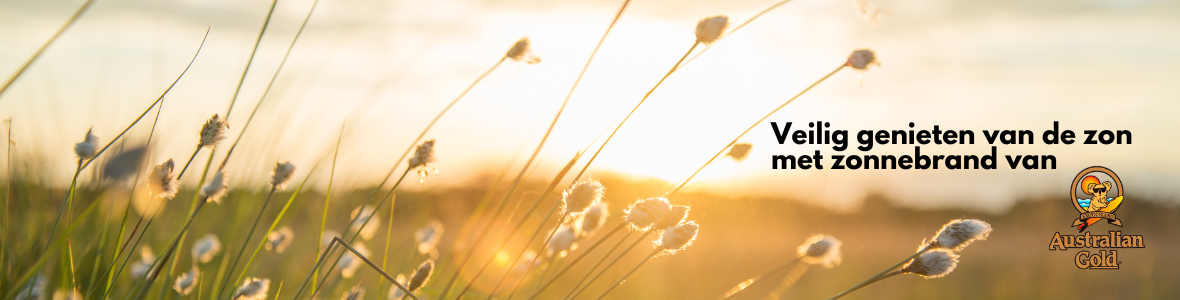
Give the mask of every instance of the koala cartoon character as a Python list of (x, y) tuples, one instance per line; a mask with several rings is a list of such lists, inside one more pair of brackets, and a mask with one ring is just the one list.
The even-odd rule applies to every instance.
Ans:
[(1092, 194), (1093, 197), (1087, 210), (1090, 212), (1097, 211), (1108, 206), (1108, 201), (1107, 194), (1112, 186), (1111, 182), (1107, 181), (1108, 182), (1096, 183), (1090, 183), (1086, 185), (1085, 190), (1088, 194)]

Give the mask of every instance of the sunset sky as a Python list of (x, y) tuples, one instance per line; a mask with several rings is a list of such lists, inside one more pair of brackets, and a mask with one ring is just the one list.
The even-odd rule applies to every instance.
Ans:
[[(771, 155), (836, 153), (827, 145), (778, 145), (767, 122), (741, 140), (755, 145), (749, 159), (741, 163), (722, 158), (695, 179), (689, 189), (742, 196), (786, 196), (841, 210), (855, 209), (867, 194), (883, 194), (899, 204), (929, 208), (958, 207), (1001, 213), (1018, 201), (1047, 197), (1065, 198), (1070, 179), (1083, 168), (1102, 164), (1120, 174), (1130, 197), (1179, 203), (1180, 156), (1176, 156), (1180, 105), (1180, 2), (1147, 0), (958, 1), (954, 0), (886, 0), (873, 2), (796, 0), (768, 13), (716, 45), (670, 77), (632, 117), (594, 163), (590, 174), (615, 173), (677, 181), (686, 177), (755, 120), (841, 64), (854, 49), (872, 48), (882, 65), (863, 73), (842, 70), (767, 121), (803, 123), (823, 120), (842, 130), (917, 128), (975, 129), (976, 145), (923, 145), (922, 153), (983, 155), (990, 151), (981, 130), (1029, 129), (1038, 137), (1036, 145), (998, 145), (999, 155), (1055, 154), (1057, 170), (809, 170), (770, 170)], [(622, 1), (456, 0), (424, 1), (322, 0), (246, 136), (228, 170), (237, 186), (259, 186), (275, 160), (291, 160), (304, 171), (329, 153), (343, 122), (348, 122), (336, 178), (351, 188), (376, 183), (426, 123), (520, 38), (529, 37), (541, 64), (504, 63), (466, 96), (426, 137), (437, 139), (438, 174), (416, 189), (471, 184), (474, 176), (498, 170), (521, 153), (532, 151)], [(14, 160), (46, 160), (36, 171), (48, 184), (67, 185), (75, 162), (71, 149), (92, 125), (104, 145), (157, 97), (188, 63), (208, 25), (209, 39), (193, 67), (166, 98), (153, 144), (152, 165), (171, 157), (181, 162), (191, 154), (200, 124), (213, 113), (225, 113), (270, 1), (148, 0), (97, 0), (93, 7), (34, 64), (0, 100), (0, 117), (13, 119)], [(601, 49), (539, 157), (541, 167), (532, 178), (548, 180), (570, 157), (627, 112), (692, 44), (697, 20), (726, 14), (734, 24), (744, 21), (777, 1), (638, 0), (631, 3)], [(64, 23), (82, 1), (0, 1), (0, 76), (6, 79)], [(312, 1), (282, 0), (279, 4), (230, 118), (230, 144), (269, 81)], [(1135, 136), (1132, 145), (1043, 145), (1038, 138), (1056, 120), (1068, 130), (1131, 130)], [(864, 153), (851, 148), (842, 154), (911, 154), (913, 145), (889, 145)], [(129, 143), (145, 140), (154, 112), (131, 132)], [(876, 21), (863, 15), (861, 8), (880, 13)], [(327, 184), (327, 175), (313, 177), (321, 188)], [(204, 165), (204, 153), (193, 165)]]

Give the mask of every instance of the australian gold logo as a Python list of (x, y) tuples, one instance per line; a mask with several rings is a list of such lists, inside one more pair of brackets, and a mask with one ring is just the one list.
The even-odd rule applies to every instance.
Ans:
[[(1079, 213), (1079, 217), (1070, 225), (1080, 233), (1101, 220), (1106, 220), (1110, 224), (1121, 227), (1124, 223), (1115, 216), (1115, 211), (1125, 203), (1123, 184), (1117, 175), (1108, 168), (1095, 166), (1083, 170), (1074, 179), (1070, 188), (1070, 202)], [(1075, 235), (1063, 235), (1059, 232), (1055, 233), (1049, 246), (1050, 250), (1062, 251), (1074, 248), (1084, 248), (1099, 249), (1094, 252), (1083, 250), (1078, 252), (1074, 258), (1075, 265), (1080, 269), (1118, 269), (1120, 263), (1117, 248), (1144, 248), (1143, 236), (1139, 235), (1123, 235), (1121, 231), (1110, 231), (1104, 235), (1091, 235), (1088, 231), (1083, 234)]]

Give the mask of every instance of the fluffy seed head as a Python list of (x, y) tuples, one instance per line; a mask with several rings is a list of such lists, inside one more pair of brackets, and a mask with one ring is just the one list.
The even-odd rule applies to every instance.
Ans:
[(599, 202), (588, 209), (581, 219), (580, 228), (581, 226), (583, 236), (588, 236), (593, 234), (605, 224), (606, 220), (610, 215), (607, 202)]
[(531, 64), (535, 64), (540, 62), (540, 58), (535, 55), (531, 51), (529, 39), (527, 37), (523, 37), (510, 48), (506, 54), (506, 57), (516, 61), (525, 62)]
[(295, 169), (294, 165), (288, 161), (281, 161), (277, 162), (271, 174), (271, 179), (270, 183), (277, 189), (281, 189), (286, 182), (290, 180), (293, 173)]
[[(340, 269), (342, 277), (347, 278), (354, 276), (358, 268), (364, 263), (361, 258), (351, 251), (345, 250), (346, 254), (340, 258), (337, 268)], [(370, 253), (365, 245), (358, 242), (353, 248), (363, 256), (368, 257)]]
[(432, 259), (428, 259), (419, 266), (411, 277), (407, 286), (405, 287), (412, 292), (416, 291), (425, 285), (429, 280), (434, 270), (435, 263)]
[(202, 188), (202, 196), (206, 198), (206, 201), (212, 201), (219, 204), (221, 199), (226, 193), (227, 189), (224, 171), (218, 171), (214, 177)]
[(698, 42), (706, 44), (710, 44), (716, 41), (724, 31), (728, 25), (728, 18), (725, 16), (717, 16), (706, 18), (699, 21), (696, 27), (695, 34)]
[(177, 277), (173, 285), (173, 289), (183, 296), (189, 295), (198, 282), (200, 273), (198, 269), (194, 266), (189, 272), (183, 273)]
[(215, 147), (218, 142), (225, 139), (225, 133), (228, 128), (228, 124), (225, 120), (220, 118), (218, 114), (214, 114), (201, 128), (200, 133), (199, 147), (206, 147), (211, 148)]
[(215, 234), (208, 234), (196, 242), (192, 247), (192, 254), (196, 260), (198, 260), (202, 263), (208, 263), (214, 256), (218, 254), (221, 249), (221, 244), (218, 238)]
[(740, 144), (736, 144), (731, 147), (726, 155), (737, 161), (743, 161), (747, 157), (749, 153), (752, 148), (752, 145), (748, 143), (742, 143)]
[(578, 235), (576, 229), (567, 224), (564, 224), (558, 227), (547, 245), (546, 254), (547, 256), (556, 257), (563, 257), (570, 251), (576, 249), (576, 243)]
[[(388, 298), (391, 300), (399, 300), (403, 298), (406, 294), (396, 285), (391, 285), (390, 289), (388, 292)], [(398, 274), (395, 278), (395, 282), (396, 282), (404, 287), (407, 282), (405, 274)]]
[(135, 262), (131, 265), (130, 269), (130, 273), (132, 277), (137, 279), (143, 277), (147, 272), (150, 268), (156, 258), (152, 252), (151, 247), (145, 246), (141, 248), (141, 257), (140, 261)]
[(818, 234), (810, 237), (801, 245), (797, 248), (797, 256), (805, 263), (822, 265), (830, 269), (840, 264), (842, 256), (840, 249), (842, 242), (836, 238), (826, 235)]
[(92, 132), (92, 127), (86, 134), (83, 141), (75, 144), (74, 150), (76, 155), (78, 156), (80, 160), (84, 160), (94, 156), (96, 154), (97, 148), (98, 139)]
[(956, 219), (948, 223), (937, 233), (932, 242), (933, 247), (949, 249), (956, 251), (960, 251), (974, 241), (985, 240), (992, 230), (991, 226), (986, 222), (974, 219)]
[(344, 300), (359, 300), (363, 299), (364, 294), (364, 290), (359, 285), (347, 291), (346, 291), (341, 299)]
[(671, 255), (684, 250), (695, 240), (699, 229), (699, 225), (692, 221), (688, 221), (664, 230), (660, 237), (656, 242), (656, 247), (662, 250), (662, 254)]
[(174, 198), (178, 190), (179, 182), (175, 179), (173, 174), (175, 165), (173, 159), (168, 160), (154, 167), (150, 174), (147, 184), (152, 197), (161, 198), (167, 200)]
[(681, 224), (686, 219), (688, 215), (690, 210), (690, 206), (680, 205), (672, 206), (669, 214), (661, 221), (656, 223), (654, 226), (655, 229), (661, 230)]
[(269, 289), (270, 280), (265, 278), (258, 278), (250, 277), (245, 280), (242, 286), (238, 289), (233, 298), (235, 300), (263, 300), (267, 298), (268, 289)]
[(441, 240), (442, 235), (444, 232), (444, 227), (442, 223), (437, 220), (431, 220), (426, 226), (417, 230), (414, 236), (418, 246), (417, 246), (419, 253), (424, 254), (431, 252), (438, 244)]
[(376, 233), (380, 227), (381, 221), (380, 217), (375, 215), (375, 207), (371, 205), (365, 205), (365, 206), (354, 209), (351, 214), (352, 221), (350, 227), (353, 232), (359, 232), (362, 239), (367, 240), (371, 239)]
[(649, 199), (640, 200), (631, 205), (625, 212), (627, 215), (627, 221), (633, 229), (638, 230), (645, 231), (657, 223), (661, 222), (671, 214), (672, 206), (666, 198), (647, 198)]
[(606, 190), (601, 183), (594, 179), (589, 180), (578, 182), (563, 192), (563, 205), (564, 213), (573, 218), (585, 213), (588, 209), (601, 201)]
[(858, 70), (866, 70), (871, 65), (879, 65), (879, 63), (876, 59), (875, 53), (870, 49), (858, 49), (853, 52), (847, 60), (846, 65)]
[(902, 273), (915, 274), (928, 279), (942, 277), (952, 272), (959, 261), (959, 256), (950, 250), (944, 249), (934, 249), (924, 253), (912, 260), (899, 271)]
[(274, 251), (277, 253), (282, 253), (289, 247), (293, 240), (294, 233), (287, 225), (269, 233), (268, 233), (265, 245), (266, 250), (270, 251)]
[(438, 170), (427, 165), (435, 161), (436, 161), (433, 148), (436, 141), (432, 139), (424, 142), (417, 146), (413, 157), (408, 160), (409, 166), (408, 168), (416, 171), (420, 178), (420, 182), (424, 181), (431, 171), (437, 174)]
[(53, 300), (83, 300), (83, 296), (77, 289), (73, 289), (69, 291), (63, 290), (58, 290), (54, 292), (53, 296)]

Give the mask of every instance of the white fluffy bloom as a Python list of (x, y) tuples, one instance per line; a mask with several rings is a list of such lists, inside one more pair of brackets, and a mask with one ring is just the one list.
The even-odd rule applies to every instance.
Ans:
[(431, 252), (438, 244), (441, 240), (441, 237), (444, 232), (444, 227), (442, 223), (437, 220), (431, 220), (426, 226), (417, 230), (414, 235), (416, 242), (418, 243), (417, 248), (419, 253), (424, 254)]
[(662, 232), (660, 239), (656, 241), (656, 247), (662, 250), (663, 254), (671, 255), (683, 250), (690, 246), (695, 239), (699, 230), (699, 225), (692, 221), (688, 221), (673, 227), (668, 228)]
[(173, 174), (175, 165), (173, 159), (168, 160), (154, 167), (149, 176), (147, 184), (152, 197), (167, 199), (173, 199), (178, 190), (179, 182), (175, 179)]
[(698, 42), (706, 44), (710, 44), (716, 41), (722, 34), (728, 26), (728, 18), (725, 16), (715, 16), (700, 20), (696, 27), (695, 34)]
[(532, 53), (529, 40), (527, 37), (523, 37), (510, 48), (506, 54), (506, 57), (516, 61), (525, 62), (531, 64), (535, 64), (540, 62), (540, 58)]
[(287, 181), (289, 181), (291, 178), (295, 169), (294, 165), (288, 161), (280, 161), (282, 162), (277, 162), (271, 174), (271, 183), (275, 189), (281, 189)]
[(93, 157), (96, 153), (97, 149), (98, 138), (92, 133), (92, 127), (87, 133), (83, 141), (75, 144), (74, 150), (80, 161)]
[(605, 202), (598, 202), (597, 204), (589, 208), (580, 220), (580, 225), (583, 236), (588, 236), (594, 234), (599, 229), (603, 227), (610, 214), (609, 209), (609, 205)]
[(902, 273), (916, 274), (928, 279), (944, 276), (952, 272), (957, 265), (959, 256), (952, 251), (945, 249), (935, 249), (924, 253), (912, 260), (905, 266), (899, 270)]
[(211, 201), (220, 204), (220, 199), (226, 194), (227, 188), (225, 181), (225, 173), (222, 171), (218, 171), (215, 175), (202, 189), (202, 196), (206, 198), (206, 201)]
[(206, 147), (211, 148), (215, 147), (218, 142), (225, 139), (225, 133), (228, 128), (228, 124), (225, 120), (220, 118), (218, 114), (214, 114), (202, 127), (200, 132), (199, 147)]
[(379, 216), (376, 216), (376, 208), (371, 205), (367, 205), (354, 209), (351, 213), (352, 222), (350, 225), (350, 229), (354, 232), (359, 232), (363, 240), (370, 240), (380, 228), (381, 220)]
[(853, 52), (847, 60), (846, 64), (851, 67), (858, 70), (865, 70), (871, 65), (880, 65), (873, 51), (869, 49), (858, 49)]
[(215, 234), (208, 234), (195, 242), (192, 247), (192, 254), (195, 260), (197, 260), (201, 263), (207, 263), (216, 255), (221, 251), (221, 244), (218, 238)]
[(842, 257), (840, 249), (842, 242), (836, 238), (826, 235), (818, 234), (810, 237), (801, 245), (797, 248), (797, 256), (805, 263), (822, 265), (830, 269), (840, 264)]
[(669, 213), (662, 221), (658, 222), (653, 225), (654, 229), (659, 230), (663, 230), (680, 224), (684, 222), (688, 215), (691, 208), (685, 205), (673, 205)]
[(549, 242), (546, 251), (546, 256), (557, 257), (563, 257), (570, 251), (576, 249), (576, 243), (578, 235), (574, 227), (564, 224), (557, 228)]
[(183, 273), (177, 277), (173, 286), (173, 289), (183, 296), (187, 296), (191, 293), (199, 279), (200, 271), (194, 266), (189, 272)]
[(594, 179), (578, 182), (563, 192), (563, 212), (572, 219), (586, 212), (588, 209), (601, 201), (605, 192), (605, 188), (601, 183)]
[(265, 278), (260, 278), (248, 277), (234, 295), (233, 300), (263, 300), (267, 298), (270, 280)]
[(436, 141), (432, 139), (424, 142), (420, 145), (417, 146), (413, 157), (410, 158), (408, 162), (409, 164), (408, 169), (415, 170), (419, 176), (421, 183), (429, 174), (432, 171), (437, 174), (438, 170), (427, 165), (437, 160), (435, 159), (433, 147)]
[(431, 259), (427, 259), (415, 270), (414, 274), (410, 277), (408, 285), (406, 287), (411, 292), (415, 292), (424, 286), (429, 280), (434, 270), (435, 262)]
[(979, 240), (985, 240), (992, 230), (991, 225), (983, 221), (974, 219), (956, 219), (948, 223), (937, 233), (932, 242), (933, 247), (949, 249), (956, 251), (960, 251), (973, 242)]
[(671, 214), (672, 206), (666, 198), (650, 198), (637, 201), (628, 208), (625, 212), (627, 215), (626, 220), (634, 230), (647, 230), (657, 223), (661, 222)]
[(269, 233), (268, 233), (265, 245), (266, 250), (270, 251), (274, 251), (278, 253), (283, 253), (286, 249), (293, 242), (294, 233), (287, 225)]

